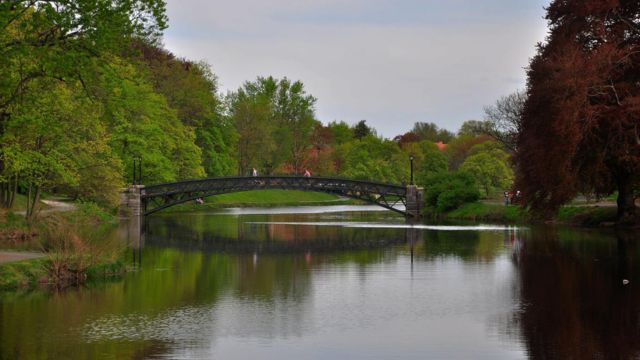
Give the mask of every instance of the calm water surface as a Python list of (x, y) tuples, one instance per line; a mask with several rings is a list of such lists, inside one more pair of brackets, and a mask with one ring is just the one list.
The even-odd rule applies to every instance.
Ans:
[(458, 226), (410, 224), (394, 213), (358, 207), (231, 210), (215, 213), (160, 214), (148, 218), (143, 246), (130, 250), (128, 260), (138, 268), (119, 280), (58, 292), (37, 291), (0, 293), (0, 359), (248, 359), (518, 359), (523, 358), (566, 359), (604, 358), (620, 359), (640, 358), (640, 256), (636, 235), (549, 228), (522, 228), (484, 225)]

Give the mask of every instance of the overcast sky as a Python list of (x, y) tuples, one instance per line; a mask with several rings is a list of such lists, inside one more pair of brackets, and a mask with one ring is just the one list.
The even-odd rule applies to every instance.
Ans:
[(165, 46), (180, 57), (208, 61), (219, 78), (222, 91), (235, 90), (244, 82), (262, 76), (286, 77), (304, 82), (307, 92), (317, 97), (316, 117), (325, 123), (334, 120), (343, 120), (351, 124), (363, 119), (385, 137), (391, 137), (409, 130), (416, 121), (433, 122), (439, 126), (454, 131), (466, 120), (483, 118), (483, 106), (494, 103), (499, 97), (524, 87), (526, 79), (525, 68), (535, 52), (535, 44), (545, 38), (544, 8), (550, 0), (246, 0), (222, 1), (200, 0), (167, 0), (167, 9), (170, 22), (164, 38)]

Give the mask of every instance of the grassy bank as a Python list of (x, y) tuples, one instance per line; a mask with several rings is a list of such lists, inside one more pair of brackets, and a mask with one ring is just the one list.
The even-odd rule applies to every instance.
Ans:
[[(427, 216), (438, 219), (464, 220), (479, 221), (486, 221), (506, 223), (527, 223), (532, 221), (527, 213), (517, 206), (506, 206), (499, 204), (490, 204), (477, 202), (463, 205), (459, 208), (449, 212), (440, 214), (427, 211)], [(580, 206), (566, 206), (561, 208), (554, 222), (580, 226), (597, 226), (608, 225), (615, 221), (616, 211), (616, 207)]]
[(39, 252), (44, 255), (40, 258), (0, 264), (0, 290), (34, 287), (40, 285), (64, 287), (123, 273), (125, 269), (124, 253), (126, 247), (117, 239), (110, 239), (105, 236), (111, 231), (117, 222), (116, 217), (92, 203), (77, 203), (74, 211), (46, 213), (29, 224), (23, 217), (12, 212), (4, 212), (0, 214), (0, 249), (15, 251), (24, 251)]
[(191, 202), (171, 207), (166, 211), (191, 211), (232, 207), (267, 207), (290, 206), (303, 205), (301, 206), (330, 205), (359, 204), (360, 202), (350, 199), (343, 199), (335, 195), (326, 193), (301, 191), (295, 190), (285, 190), (269, 189), (265, 190), (246, 191), (212, 196), (205, 199), (203, 204), (198, 204)]

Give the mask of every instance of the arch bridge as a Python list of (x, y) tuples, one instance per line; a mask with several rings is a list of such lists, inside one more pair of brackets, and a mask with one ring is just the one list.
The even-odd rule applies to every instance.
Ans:
[(422, 193), (420, 189), (413, 185), (406, 186), (340, 178), (319, 177), (283, 176), (259, 176), (257, 177), (225, 177), (191, 180), (152, 185), (134, 185), (128, 188), (123, 194), (121, 208), (126, 208), (130, 215), (149, 215), (172, 206), (202, 198), (222, 194), (252, 190), (271, 189), (296, 190), (323, 192), (365, 201), (411, 217), (419, 217), (422, 200)]

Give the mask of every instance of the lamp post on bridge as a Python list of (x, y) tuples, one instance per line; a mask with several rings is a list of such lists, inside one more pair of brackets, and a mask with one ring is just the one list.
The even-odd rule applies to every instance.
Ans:
[(414, 156), (412, 155), (411, 154), (409, 158), (410, 160), (410, 185), (414, 185), (413, 174), (413, 166)]

